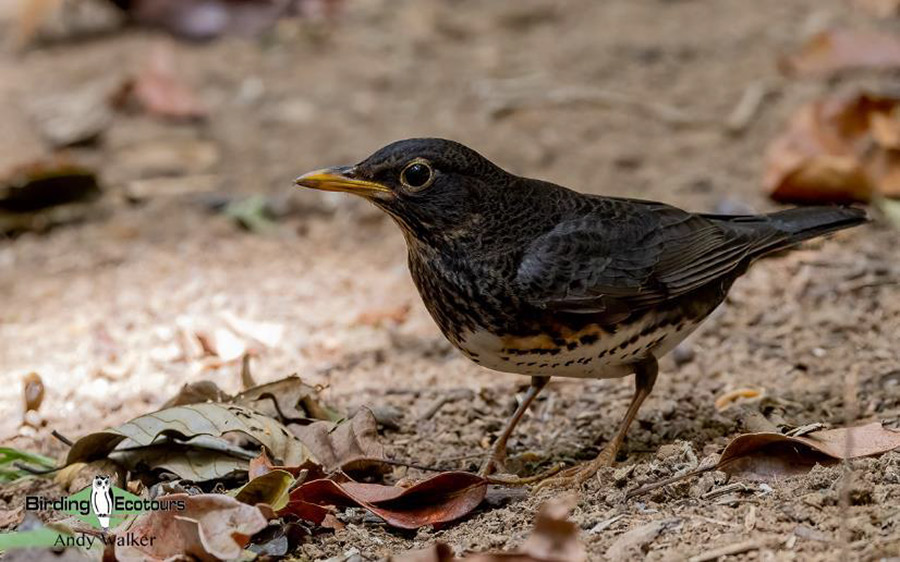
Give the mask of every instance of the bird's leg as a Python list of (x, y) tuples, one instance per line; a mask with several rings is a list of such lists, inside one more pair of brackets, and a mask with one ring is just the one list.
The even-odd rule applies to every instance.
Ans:
[(540, 483), (539, 487), (581, 485), (595, 474), (600, 468), (612, 466), (629, 428), (644, 401), (651, 392), (656, 380), (658, 372), (658, 364), (655, 358), (651, 356), (635, 365), (635, 392), (624, 418), (612, 440), (604, 448), (595, 459), (587, 463), (573, 467), (561, 473), (557, 476)]
[(548, 382), (550, 377), (532, 376), (530, 385), (523, 399), (492, 446), (491, 453), (482, 465), (478, 475), (487, 476), (498, 470), (505, 471), (505, 466), (507, 443), (510, 436), (528, 408), (533, 401)]

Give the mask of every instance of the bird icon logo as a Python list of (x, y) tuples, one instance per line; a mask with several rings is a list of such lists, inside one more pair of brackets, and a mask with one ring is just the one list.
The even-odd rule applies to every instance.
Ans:
[(113, 496), (109, 476), (103, 475), (98, 475), (93, 478), (90, 500), (91, 502), (91, 507), (105, 533), (109, 528), (110, 517), (113, 507)]

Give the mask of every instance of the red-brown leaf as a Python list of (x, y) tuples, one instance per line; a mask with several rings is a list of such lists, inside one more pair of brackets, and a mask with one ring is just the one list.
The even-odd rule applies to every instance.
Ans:
[[(470, 473), (456, 472), (446, 472), (424, 480), (408, 488), (353, 482), (338, 482), (322, 479), (309, 482), (291, 492), (291, 501), (285, 509), (296, 514), (311, 509), (304, 504), (291, 505), (297, 502), (319, 505), (354, 506), (362, 507), (381, 517), (391, 526), (407, 529), (414, 529), (428, 525), (440, 525), (463, 517), (480, 504), (486, 493), (487, 481), (481, 477)], [(315, 512), (315, 517), (319, 516), (320, 512)]]

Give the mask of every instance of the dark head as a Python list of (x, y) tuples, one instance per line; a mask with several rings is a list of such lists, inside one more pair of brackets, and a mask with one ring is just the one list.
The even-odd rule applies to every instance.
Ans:
[(459, 143), (437, 138), (418, 138), (398, 141), (384, 147), (356, 165), (323, 169), (308, 173), (294, 180), (297, 185), (320, 190), (348, 192), (365, 197), (392, 216), (410, 236), (425, 241), (465, 227), (479, 215), (482, 201), (506, 186), (512, 177), (475, 151)]

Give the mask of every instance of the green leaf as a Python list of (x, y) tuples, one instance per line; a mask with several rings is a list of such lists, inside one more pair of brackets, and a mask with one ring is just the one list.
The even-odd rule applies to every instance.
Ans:
[(32, 475), (32, 473), (17, 467), (14, 463), (19, 462), (27, 464), (40, 469), (52, 469), (56, 467), (56, 462), (52, 459), (35, 453), (31, 453), (7, 447), (0, 447), (0, 482), (11, 482), (18, 479)]

